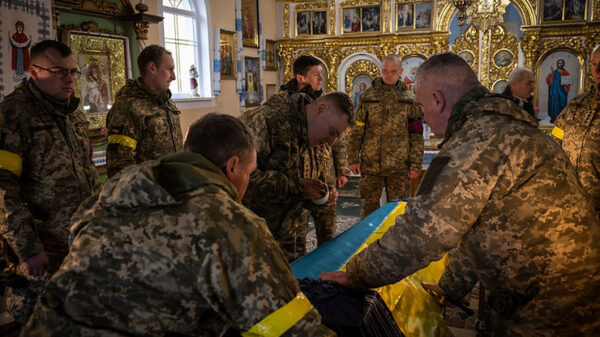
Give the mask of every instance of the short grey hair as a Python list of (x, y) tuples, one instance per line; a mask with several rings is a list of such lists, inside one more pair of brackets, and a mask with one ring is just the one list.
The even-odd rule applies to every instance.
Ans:
[(399, 57), (395, 54), (389, 54), (383, 58), (381, 63), (383, 64), (385, 61), (394, 61), (398, 64), (397, 65), (401, 67), (401, 63), (402, 63)]
[(523, 77), (525, 73), (534, 75), (533, 71), (527, 68), (523, 67), (518, 67), (509, 73), (508, 78), (508, 83), (511, 84), (515, 82), (520, 81)]

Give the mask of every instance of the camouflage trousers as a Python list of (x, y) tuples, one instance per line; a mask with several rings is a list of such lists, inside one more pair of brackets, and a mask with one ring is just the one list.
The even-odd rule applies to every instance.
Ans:
[(399, 198), (408, 197), (410, 190), (410, 185), (409, 180), (405, 173), (394, 176), (387, 176), (363, 175), (360, 180), (360, 196), (362, 201), (361, 218), (364, 218), (376, 210), (380, 207), (380, 201), (382, 193), (382, 189), (385, 188), (388, 201)]
[(306, 254), (306, 238), (308, 230), (308, 211), (303, 208), (301, 203), (300, 205), (294, 206), (286, 213), (281, 221), (270, 221), (267, 218), (267, 222), (269, 225), (269, 229), (278, 243), (288, 261), (291, 262)]
[(49, 276), (42, 279), (29, 281), (27, 286), (20, 288), (15, 288), (7, 287), (5, 296), (7, 307), (9, 313), (18, 324), (24, 327), (32, 314), (38, 297), (43, 290), (45, 282), (49, 277)]

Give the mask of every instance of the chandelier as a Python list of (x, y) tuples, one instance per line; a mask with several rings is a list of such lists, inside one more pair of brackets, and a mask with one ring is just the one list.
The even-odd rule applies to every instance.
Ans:
[(458, 12), (457, 17), (459, 21), (458, 23), (459, 27), (463, 27), (466, 22), (467, 16), (466, 9), (475, 1), (471, 0), (452, 0), (452, 4), (457, 8)]

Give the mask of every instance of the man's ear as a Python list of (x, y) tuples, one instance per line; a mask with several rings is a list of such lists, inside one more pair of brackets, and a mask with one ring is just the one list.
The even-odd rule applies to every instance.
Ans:
[(304, 83), (304, 76), (301, 74), (296, 74), (296, 81), (299, 83)]
[(32, 65), (30, 65), (28, 70), (31, 76), (34, 80), (38, 80), (39, 79), (39, 75), (37, 73), (37, 68)]
[(445, 106), (445, 98), (442, 92), (438, 90), (434, 90), (432, 94), (433, 95), (433, 99), (435, 103), (436, 112), (440, 113), (441, 112), (442, 112)]
[(326, 113), (329, 109), (329, 103), (325, 101), (321, 102), (317, 105), (317, 114), (319, 114)]
[(146, 71), (147, 73), (151, 72), (152, 73), (156, 72), (157, 68), (154, 62), (148, 62), (148, 64), (146, 66)]
[(240, 160), (238, 156), (231, 156), (227, 161), (225, 167), (225, 175), (227, 176), (228, 180), (232, 181), (234, 177), (234, 176), (237, 172), (239, 163)]

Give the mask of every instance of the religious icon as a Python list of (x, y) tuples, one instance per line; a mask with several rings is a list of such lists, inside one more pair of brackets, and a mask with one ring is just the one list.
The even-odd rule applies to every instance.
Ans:
[(543, 17), (543, 21), (558, 21), (562, 20), (563, 8), (563, 0), (544, 0)]
[(432, 3), (416, 3), (415, 6), (415, 29), (426, 29), (431, 28), (432, 7)]
[(191, 92), (190, 95), (192, 97), (197, 97), (199, 96), (198, 91), (198, 84), (197, 79), (199, 75), (195, 66), (195, 65), (192, 64), (189, 71), (190, 83)]
[(80, 55), (81, 58), (87, 59), (82, 68), (81, 86), (84, 111), (88, 113), (101, 112), (106, 112), (110, 109), (109, 105), (110, 99), (110, 93), (108, 81), (108, 57), (104, 55)]
[(492, 89), (493, 93), (499, 94), (503, 92), (506, 88), (508, 84), (508, 82), (504, 80), (499, 80), (493, 84)]
[(268, 70), (278, 70), (277, 55), (277, 42), (272, 40), (266, 40), (266, 52), (265, 69)]
[(413, 4), (403, 3), (397, 5), (397, 29), (413, 28), (414, 15), (414, 11)]
[(511, 64), (513, 56), (509, 51), (505, 50), (499, 50), (494, 56), (494, 62), (496, 66), (501, 67), (505, 67)]
[(236, 75), (235, 66), (236, 59), (235, 54), (235, 32), (228, 31), (224, 30), (220, 30), (220, 71), (221, 79), (235, 79)]
[(474, 60), (474, 54), (469, 51), (461, 51), (458, 55), (464, 59), (470, 66), (473, 66)]
[(372, 7), (368, 8), (362, 8), (362, 32), (373, 31), (380, 31), (380, 7)]
[(256, 106), (260, 105), (260, 94), (259, 63), (259, 59), (252, 57), (245, 57), (244, 61), (245, 69), (245, 100), (246, 106)]
[(311, 13), (309, 12), (297, 12), (296, 15), (296, 35), (310, 35), (311, 33), (311, 19), (310, 21)]
[(342, 14), (342, 19), (343, 33), (352, 33), (361, 31), (360, 10), (359, 8), (346, 8), (348, 9), (343, 9)]
[(258, 48), (258, 37), (257, 0), (241, 0), (242, 6), (242, 34), (243, 46)]
[(538, 69), (539, 76), (537, 88), (538, 88), (538, 93), (537, 97), (540, 110), (539, 116), (542, 125), (547, 125), (555, 120), (571, 99), (578, 95), (579, 91), (582, 71), (582, 67), (577, 56), (569, 51), (563, 50), (557, 50), (547, 55), (541, 63)]
[(401, 66), (401, 74), (400, 79), (406, 84), (408, 88), (412, 88), (415, 80), (417, 68), (424, 62), (423, 58), (415, 56), (409, 57), (403, 60)]
[(565, 9), (564, 20), (585, 20), (586, 6), (587, 8), (586, 0), (565, 0)]
[(545, 79), (549, 87), (548, 96), (548, 112), (552, 123), (555, 120), (567, 104), (567, 98), (572, 82), (569, 72), (565, 68), (565, 63), (564, 59), (558, 59), (556, 63), (556, 69), (553, 67), (550, 68), (550, 72)]
[(326, 34), (326, 12), (324, 11), (316, 11), (318, 12), (313, 12), (312, 27), (312, 34), (315, 35), (319, 35)]
[(372, 86), (372, 82), (373, 80), (370, 76), (365, 74), (357, 75), (352, 82), (352, 96), (354, 107), (358, 105), (361, 96), (366, 90)]
[(30, 65), (29, 50), (31, 43), (31, 34), (29, 37), (24, 33), (25, 27), (23, 21), (17, 20), (15, 24), (15, 33), (11, 35), (8, 31), (9, 38), (9, 42), (12, 48), (12, 69), (15, 73), (14, 74), (15, 80), (25, 80), (28, 69)]

